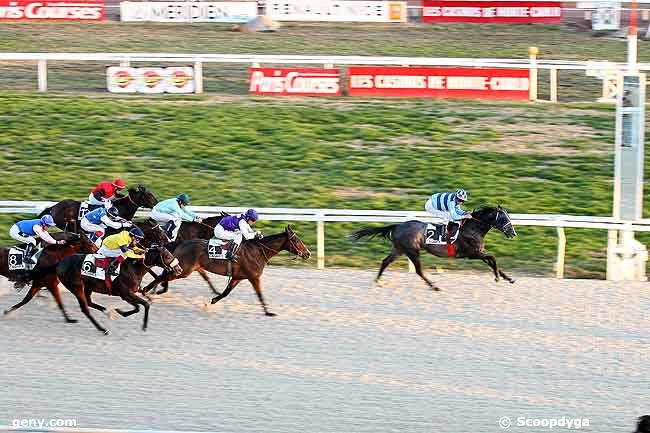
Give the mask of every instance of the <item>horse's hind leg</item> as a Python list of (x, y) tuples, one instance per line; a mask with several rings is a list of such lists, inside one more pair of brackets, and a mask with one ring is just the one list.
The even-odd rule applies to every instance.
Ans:
[(376, 278), (375, 281), (378, 282), (385, 269), (400, 255), (394, 248), (389, 255), (383, 260)]
[(106, 312), (106, 307), (103, 306), (95, 303), (92, 300), (92, 290), (88, 288), (85, 288), (85, 294), (89, 307), (96, 309), (102, 312)]
[(122, 299), (134, 306), (134, 310), (123, 313), (117, 310), (124, 318), (139, 311), (139, 305), (142, 305), (144, 308), (143, 331), (146, 331), (148, 324), (149, 307), (150, 307), (149, 303), (140, 297), (133, 293), (129, 291), (121, 295)]
[(85, 295), (85, 290), (83, 284), (79, 285), (71, 290), (77, 298), (79, 304), (82, 311), (95, 327), (106, 335), (108, 335), (109, 331), (101, 326), (94, 318), (90, 313)]
[(406, 251), (406, 254), (413, 263), (415, 267), (417, 274), (428, 284), (431, 289), (435, 291), (439, 291), (439, 288), (435, 286), (432, 282), (425, 277), (422, 271), (421, 263), (419, 258), (419, 254), (417, 251), (413, 252), (409, 251)]
[(217, 295), (221, 295), (220, 294), (216, 289), (209, 278), (208, 274), (207, 273), (204, 269), (198, 269), (197, 271), (201, 276), (208, 284), (213, 293)]

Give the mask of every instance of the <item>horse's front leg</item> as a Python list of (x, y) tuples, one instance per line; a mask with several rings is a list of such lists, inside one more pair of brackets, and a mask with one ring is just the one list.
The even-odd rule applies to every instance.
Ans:
[(218, 302), (222, 299), (228, 296), (230, 293), (242, 280), (231, 280), (222, 293), (217, 296), (213, 297), (210, 304), (214, 304)]
[(495, 276), (495, 281), (499, 283), (499, 276), (500, 276), (510, 283), (514, 283), (516, 281), (511, 278), (506, 274), (499, 268), (495, 257), (484, 252), (480, 252), (479, 258), (489, 265), (493, 271)]

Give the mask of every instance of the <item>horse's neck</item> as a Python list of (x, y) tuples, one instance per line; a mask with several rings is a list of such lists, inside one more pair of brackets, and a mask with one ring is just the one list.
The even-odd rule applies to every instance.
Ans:
[[(476, 219), (471, 219), (466, 222), (465, 225), (469, 227), (464, 227), (467, 229), (474, 227), (477, 232), (482, 236), (480, 237), (485, 237), (491, 228), (492, 227), (488, 224), (482, 221), (475, 218)], [(462, 234), (462, 229), (461, 232)]]
[(267, 238), (260, 240), (257, 242), (259, 249), (263, 251), (263, 255), (267, 258), (267, 261), (276, 255), (281, 251), (282, 246), (286, 240), (284, 236), (281, 236), (276, 238), (274, 237)]
[(125, 196), (124, 198), (114, 203), (114, 205), (118, 210), (121, 217), (130, 220), (134, 217), (137, 210), (139, 206), (132, 202), (130, 196)]

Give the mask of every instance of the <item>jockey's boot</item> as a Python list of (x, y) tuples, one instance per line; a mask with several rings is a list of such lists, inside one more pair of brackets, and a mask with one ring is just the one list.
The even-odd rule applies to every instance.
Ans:
[(456, 235), (459, 228), (459, 224), (454, 222), (450, 222), (449, 224), (448, 222), (448, 242), (452, 242)]
[(33, 255), (35, 250), (35, 246), (33, 244), (29, 243), (25, 245), (24, 253), (24, 257), (23, 262), (27, 264), (28, 263), (33, 263), (32, 258)]
[(237, 262), (238, 261), (238, 257), (236, 253), (238, 250), (239, 246), (236, 242), (232, 241), (229, 246), (226, 256), (227, 259), (233, 262)]
[(117, 257), (113, 259), (109, 265), (107, 270), (107, 274), (110, 275), (117, 276), (116, 270), (120, 262), (118, 259), (120, 258), (118, 257)]
[(168, 238), (173, 241), (173, 233), (175, 228), (175, 224), (173, 220), (169, 220), (165, 225), (161, 227), (165, 232), (166, 233)]

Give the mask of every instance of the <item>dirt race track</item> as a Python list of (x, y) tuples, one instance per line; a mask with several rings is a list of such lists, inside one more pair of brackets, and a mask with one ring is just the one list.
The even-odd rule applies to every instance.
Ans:
[[(152, 306), (149, 331), (141, 332), (142, 314), (124, 318), (92, 313), (112, 330), (111, 335), (103, 336), (84, 318), (72, 296), (64, 290), (64, 302), (79, 324), (65, 324), (49, 294), (0, 321), (0, 385), (0, 424), (11, 424), (15, 418), (76, 418), (78, 427), (286, 433), (409, 432), (499, 432), (499, 418), (511, 417), (511, 432), (549, 432), (548, 427), (519, 427), (517, 417), (587, 419), (579, 431), (611, 433), (631, 431), (635, 417), (647, 412), (650, 383), (650, 283), (623, 284), (600, 281), (521, 278), (515, 284), (495, 283), (487, 273), (433, 275), (443, 292), (431, 293), (415, 275), (389, 271), (381, 288), (373, 284), (374, 271), (270, 268), (265, 275), (265, 294), (277, 318), (264, 317), (249, 283), (243, 283), (222, 304), (207, 306), (211, 294), (199, 277), (171, 285), (173, 293), (157, 298)], [(0, 283), (0, 303), (3, 310), (23, 298), (3, 279)], [(115, 308), (123, 303), (117, 299), (98, 295), (95, 301)]]

